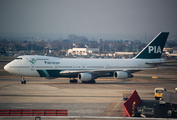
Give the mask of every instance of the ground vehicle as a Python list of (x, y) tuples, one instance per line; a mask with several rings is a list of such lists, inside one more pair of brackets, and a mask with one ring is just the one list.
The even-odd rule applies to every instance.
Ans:
[(166, 89), (164, 88), (155, 88), (154, 92), (154, 96), (156, 100), (159, 100), (162, 96), (164, 91), (166, 91)]

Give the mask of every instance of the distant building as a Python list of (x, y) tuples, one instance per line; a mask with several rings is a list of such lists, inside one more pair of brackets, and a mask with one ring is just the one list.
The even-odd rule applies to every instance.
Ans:
[(117, 56), (121, 58), (123, 57), (124, 58), (130, 58), (134, 57), (137, 53), (133, 52), (115, 52), (115, 54), (113, 55)]
[(164, 48), (163, 52), (164, 51), (165, 52), (165, 56), (169, 58), (166, 59), (177, 59), (177, 50), (174, 48)]
[(97, 41), (97, 43), (101, 43), (102, 41), (103, 40), (99, 38)]
[(99, 53), (99, 48), (72, 48), (74, 49), (69, 49), (67, 52), (68, 56), (69, 54), (76, 55), (88, 55), (88, 53), (92, 53), (90, 54), (95, 53)]
[(173, 54), (177, 54), (177, 50), (173, 50)]
[(164, 48), (163, 50), (164, 52), (170, 54), (168, 53), (173, 53), (173, 48)]
[(52, 49), (49, 49), (49, 53), (52, 54), (56, 51)]
[(175, 49), (172, 50), (174, 51), (170, 54), (169, 52), (167, 55), (169, 60), (170, 58), (172, 60), (173, 59), (177, 60), (177, 50)]
[(134, 55), (136, 53), (134, 52), (115, 52), (115, 54), (120, 55)]

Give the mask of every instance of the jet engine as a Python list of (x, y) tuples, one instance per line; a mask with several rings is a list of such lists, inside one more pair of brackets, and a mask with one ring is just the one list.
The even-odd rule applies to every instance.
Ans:
[(79, 73), (78, 75), (78, 79), (82, 81), (91, 81), (93, 78), (92, 74), (86, 73)]
[(124, 79), (128, 78), (128, 73), (123, 71), (115, 71), (114, 74), (114, 78), (120, 79)]

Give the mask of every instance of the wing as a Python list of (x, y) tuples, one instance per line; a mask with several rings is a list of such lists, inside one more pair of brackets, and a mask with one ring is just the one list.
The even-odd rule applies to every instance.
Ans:
[(160, 69), (158, 68), (128, 68), (126, 69), (106, 69), (92, 70), (69, 70), (61, 71), (60, 74), (63, 75), (78, 75), (80, 73), (88, 73), (93, 74), (97, 76), (110, 75), (110, 73), (112, 73), (116, 71), (124, 71), (130, 73), (132, 73), (144, 70), (151, 70)]

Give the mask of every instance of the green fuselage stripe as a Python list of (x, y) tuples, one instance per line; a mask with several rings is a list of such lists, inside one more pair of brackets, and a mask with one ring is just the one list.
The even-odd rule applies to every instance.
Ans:
[(40, 77), (47, 77), (44, 71), (42, 70), (37, 70), (37, 71), (40, 75)]

